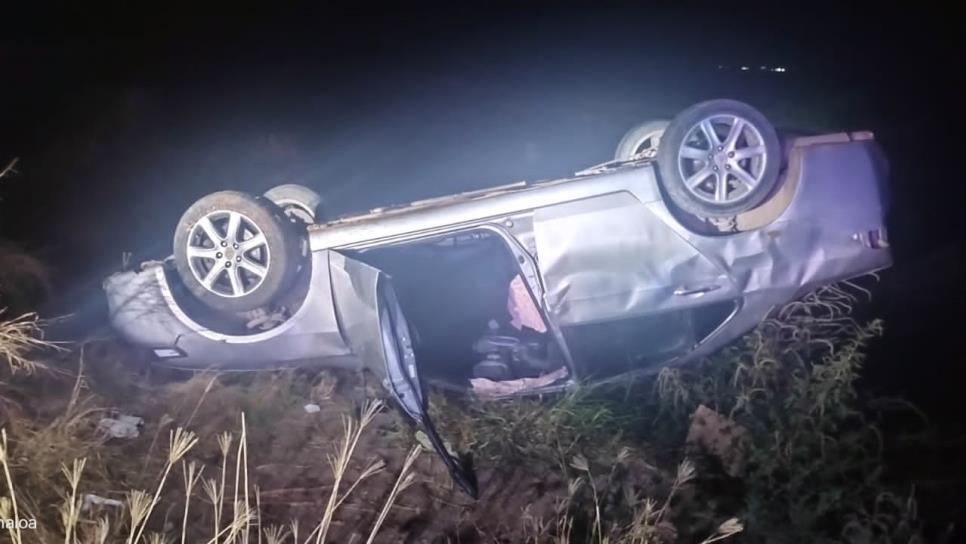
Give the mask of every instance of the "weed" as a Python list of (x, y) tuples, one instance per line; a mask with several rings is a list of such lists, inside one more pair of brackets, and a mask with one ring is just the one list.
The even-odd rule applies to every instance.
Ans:
[[(856, 323), (850, 313), (863, 291), (845, 284), (821, 290), (775, 311), (751, 333), (708, 359), (666, 369), (616, 390), (590, 386), (547, 397), (478, 402), (437, 395), (430, 409), (440, 431), (459, 450), (473, 452), (489, 483), (479, 504), (455, 495), (440, 461), (411, 448), (410, 436), (396, 458), (377, 448), (388, 434), (403, 439), (402, 426), (376, 402), (366, 403), (356, 417), (345, 417), (347, 403), (332, 372), (313, 380), (293, 371), (252, 376), (203, 374), (131, 399), (98, 399), (80, 367), (66, 406), (50, 418), (10, 423), (10, 441), (4, 436), (0, 457), (5, 469), (0, 518), (61, 514), (36, 533), (43, 542), (118, 542), (297, 543), (405, 538), (445, 541), (525, 541), (533, 543), (610, 543), (719, 542), (741, 533), (745, 541), (919, 542), (920, 511), (914, 494), (897, 495), (881, 483), (881, 438), (866, 414), (867, 400), (856, 387), (868, 344), (883, 333), (882, 322)], [(702, 404), (745, 430), (749, 442), (744, 472), (732, 476), (707, 457), (686, 452), (684, 442), (695, 409)], [(107, 402), (141, 409), (162, 452), (156, 453), (149, 434), (141, 443), (106, 443), (94, 434), (95, 418)], [(81, 508), (78, 496), (110, 492), (125, 493), (125, 508), (115, 516)], [(309, 398), (322, 406), (321, 413), (306, 415), (301, 405)], [(304, 463), (305, 470), (286, 478), (270, 477)], [(182, 486), (167, 485), (173, 471), (181, 470)], [(284, 507), (306, 504), (306, 516)], [(9, 539), (30, 538), (11, 529)], [(30, 338), (43, 338), (27, 325)], [(166, 452), (162, 432), (170, 434)]]
[(875, 426), (865, 418), (864, 400), (856, 388), (868, 343), (883, 333), (881, 320), (859, 325), (849, 314), (864, 290), (850, 283), (822, 288), (773, 312), (771, 316), (736, 344), (693, 366), (664, 371), (655, 382), (655, 397), (664, 427), (685, 428), (688, 415), (701, 403), (727, 414), (750, 432), (749, 472), (743, 477), (746, 516), (752, 538), (776, 540), (775, 535), (785, 535), (792, 540), (815, 541), (836, 536), (846, 519), (855, 519), (869, 501), (884, 489), (878, 478), (881, 471), (881, 439)]
[[(569, 482), (566, 509), (561, 509), (554, 524), (539, 520), (531, 520), (525, 541), (533, 543), (551, 542), (558, 544), (575, 542), (627, 544), (657, 544), (678, 541), (678, 532), (669, 520), (672, 502), (696, 477), (695, 466), (687, 458), (680, 463), (660, 508), (657, 501), (622, 485), (622, 475), (614, 469), (627, 461), (630, 455), (625, 449), (615, 460), (607, 478), (596, 477), (590, 462), (580, 455), (574, 457), (570, 465), (579, 474)], [(731, 518), (719, 524), (712, 534), (700, 542), (703, 544), (723, 540), (743, 531), (744, 527), (737, 518)], [(606, 494), (605, 489), (623, 488), (623, 493)], [(589, 500), (580, 491), (590, 488)]]
[(573, 456), (580, 453), (592, 457), (607, 456), (612, 457), (621, 447), (623, 431), (631, 421), (621, 419), (620, 408), (595, 396), (590, 389), (576, 389), (552, 398), (524, 398), (485, 402), (473, 401), (463, 404), (440, 397), (432, 407), (432, 415), (443, 435), (452, 440), (458, 449), (472, 452), (492, 464), (549, 463), (559, 469), (565, 468)]
[[(66, 501), (59, 507), (62, 539), (67, 544), (78, 542), (80, 521), (93, 526), (90, 541), (103, 543), (123, 540), (126, 544), (172, 542), (174, 537), (163, 532), (147, 531), (153, 513), (162, 501), (165, 485), (172, 468), (180, 462), (183, 470), (184, 490), (180, 536), (181, 542), (188, 542), (189, 508), (195, 486), (201, 481), (206, 493), (216, 508), (213, 516), (216, 520), (225, 494), (224, 483), (219, 484), (213, 479), (202, 481), (203, 466), (194, 461), (182, 461), (200, 440), (195, 434), (180, 427), (170, 433), (166, 463), (158, 477), (155, 491), (131, 490), (126, 494), (127, 528), (122, 534), (118, 525), (112, 525), (107, 518), (84, 520), (78, 495), (86, 460), (77, 458), (70, 467), (62, 466), (62, 472), (67, 481)], [(255, 487), (255, 508), (250, 502), (247, 478), (248, 469), (245, 448), (245, 430), (243, 417), (242, 432), (236, 448), (235, 482), (246, 488), (239, 490), (236, 486), (231, 520), (223, 527), (219, 521), (214, 522), (208, 544), (242, 542), (248, 542), (253, 530), (260, 542), (263, 533), (269, 543), (287, 542), (290, 535), (298, 542), (298, 523), (293, 521), (290, 530), (271, 525), (263, 529), (258, 523), (253, 529), (253, 521), (260, 519), (258, 491)], [(336, 454), (330, 457), (330, 464), (337, 481), (319, 521), (308, 539), (320, 544), (326, 541), (337, 510), (359, 483), (382, 469), (381, 464), (372, 464), (341, 493), (338, 483), (345, 477), (347, 468), (363, 432), (381, 408), (381, 403), (376, 402), (365, 405), (361, 418), (357, 422), (347, 418), (344, 422), (344, 435)], [(5, 428), (0, 433), (0, 459), (9, 496), (0, 497), (0, 517), (15, 520), (9, 527), (9, 537), (16, 544), (23, 542), (18, 521), (24, 517), (9, 460), (10, 447)], [(368, 543), (372, 543), (386, 519), (391, 508), (401, 494), (415, 482), (412, 467), (420, 451), (418, 446), (411, 450), (377, 518), (371, 526)], [(218, 436), (224, 468), (232, 443), (230, 434), (226, 433)], [(42, 528), (52, 534), (57, 532)]]

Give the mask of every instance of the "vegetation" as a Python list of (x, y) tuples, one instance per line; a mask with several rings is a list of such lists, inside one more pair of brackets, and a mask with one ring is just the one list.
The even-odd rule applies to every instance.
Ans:
[[(36, 519), (36, 530), (6, 524), (10, 542), (269, 542), (485, 542), (706, 543), (739, 538), (745, 542), (922, 542), (916, 499), (908, 490), (892, 490), (882, 481), (882, 440), (867, 399), (857, 388), (867, 345), (884, 332), (880, 320), (861, 324), (850, 316), (864, 290), (850, 283), (821, 289), (776, 311), (745, 338), (704, 361), (671, 368), (620, 386), (586, 387), (556, 397), (480, 402), (435, 394), (432, 415), (455, 450), (473, 453), (484, 496), (474, 503), (454, 488), (442, 463), (419, 444), (412, 429), (381, 401), (365, 400), (377, 391), (354, 375), (301, 370), (257, 374), (187, 375), (135, 369), (133, 352), (112, 341), (95, 341), (58, 354), (43, 340), (41, 323), (32, 315), (0, 321), (0, 362), (3, 371), (0, 520)], [(103, 417), (121, 412), (145, 417), (141, 436), (132, 440), (109, 438), (97, 424)], [(722, 440), (711, 446), (697, 434), (695, 426), (711, 426)], [(318, 414), (302, 409), (307, 402), (320, 406)]]
[[(745, 541), (780, 542), (914, 542), (919, 538), (915, 497), (898, 497), (882, 483), (882, 438), (870, 416), (869, 401), (856, 388), (869, 342), (883, 333), (882, 321), (860, 324), (851, 317), (853, 307), (867, 291), (853, 283), (823, 288), (781, 308), (740, 341), (709, 358), (690, 365), (666, 368), (654, 376), (617, 388), (586, 388), (550, 402), (532, 399), (473, 405), (467, 413), (445, 408), (440, 414), (459, 414), (445, 426), (463, 447), (479, 452), (490, 463), (548, 464), (548, 468), (566, 471), (571, 482), (585, 483), (592, 474), (609, 475), (588, 494), (569, 493), (567, 531), (582, 525), (580, 540), (634, 541), (628, 529), (642, 510), (653, 509), (653, 498), (661, 496), (660, 484), (644, 498), (637, 494), (643, 485), (623, 468), (630, 458), (639, 458), (636, 476), (689, 454), (695, 456), (697, 472), (683, 481), (696, 487), (694, 501), (706, 500), (702, 508), (677, 512), (678, 530), (667, 533), (690, 540), (713, 527), (712, 520), (734, 517), (743, 521)], [(698, 408), (719, 415), (740, 431), (727, 449), (733, 460), (699, 448), (688, 440)], [(681, 487), (673, 482), (664, 494), (672, 497)], [(599, 520), (600, 509), (610, 514)]]

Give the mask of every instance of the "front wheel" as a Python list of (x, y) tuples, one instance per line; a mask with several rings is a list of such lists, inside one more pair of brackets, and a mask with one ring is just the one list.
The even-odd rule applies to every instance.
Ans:
[(322, 197), (310, 188), (296, 184), (281, 184), (270, 189), (263, 195), (281, 208), (287, 217), (294, 221), (307, 225), (313, 224), (321, 218)]
[(300, 265), (300, 238), (275, 205), (268, 201), (235, 191), (222, 191), (205, 196), (190, 206), (179, 221), (174, 237), (174, 259), (176, 268), (183, 283), (194, 296), (211, 309), (231, 313), (244, 312), (269, 305), (289, 286)]
[(759, 206), (772, 194), (778, 182), (781, 160), (781, 150), (776, 131), (770, 122), (756, 109), (740, 101), (718, 99), (697, 104), (683, 111), (672, 120), (664, 134), (658, 152), (658, 169), (663, 186), (673, 204), (684, 211), (700, 217), (730, 217)]

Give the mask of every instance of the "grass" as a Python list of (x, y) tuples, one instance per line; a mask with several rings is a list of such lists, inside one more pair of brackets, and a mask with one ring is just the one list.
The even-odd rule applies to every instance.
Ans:
[[(65, 544), (77, 542), (123, 542), (131, 544), (169, 540), (170, 535), (146, 531), (164, 497), (169, 476), (180, 463), (184, 484), (180, 542), (198, 541), (194, 532), (189, 540), (189, 508), (194, 495), (193, 491), (202, 477), (203, 467), (195, 461), (183, 462), (184, 457), (198, 444), (199, 438), (192, 432), (179, 427), (170, 432), (165, 464), (153, 492), (135, 489), (127, 492), (125, 503), (126, 517), (102, 517), (95, 521), (82, 519), (81, 501), (77, 497), (87, 459), (74, 459), (71, 466), (63, 465), (61, 471), (67, 482), (64, 502), (59, 509), (61, 528), (41, 527), (38, 532), (45, 535), (44, 541), (54, 541), (51, 536), (62, 533)], [(340, 485), (360, 437), (382, 406), (377, 402), (366, 405), (361, 420), (355, 421), (347, 418), (344, 422), (344, 436), (329, 460), (337, 481), (316, 526), (304, 541), (298, 541), (297, 524), (290, 532), (277, 526), (260, 527), (252, 525), (259, 517), (257, 495), (257, 488), (251, 495), (247, 476), (249, 468), (246, 462), (244, 422), (236, 449), (235, 479), (242, 487), (235, 485), (229, 518), (222, 518), (226, 493), (225, 482), (231, 442), (226, 435), (219, 435), (219, 447), (223, 450), (221, 484), (217, 486), (214, 480), (207, 480), (205, 485), (210, 501), (215, 508), (214, 525), (209, 529), (210, 537), (203, 541), (209, 544), (260, 541), (262, 530), (269, 542), (288, 542), (291, 536), (293, 541), (322, 543), (330, 541), (328, 537), (336, 512), (353, 490), (369, 476), (382, 469), (371, 465), (339, 495)], [(12, 451), (4, 428), (0, 445), (0, 465), (3, 469), (7, 495), (2, 499), (2, 516), (15, 520), (28, 517), (44, 519), (41, 511), (24, 508), (18, 501), (18, 485), (13, 473), (10, 458)], [(377, 519), (373, 522), (367, 542), (373, 542), (395, 501), (413, 482), (412, 465), (420, 451), (415, 447), (410, 453)], [(9, 533), (11, 541), (17, 544), (27, 541), (15, 522)], [(90, 527), (90, 535), (83, 530), (84, 526)]]
[[(556, 399), (519, 400), (482, 406), (472, 404), (462, 412), (445, 403), (437, 410), (453, 419), (444, 425), (463, 447), (472, 448), (491, 464), (533, 464), (537, 459), (579, 473), (570, 477), (568, 520), (540, 526), (541, 530), (580, 534), (581, 542), (663, 541), (657, 535), (669, 507), (667, 501), (658, 509), (654, 496), (676, 497), (682, 484), (694, 484), (696, 497), (719, 485), (736, 490), (727, 501), (711, 497), (717, 508), (680, 507), (679, 524), (688, 528), (684, 533), (665, 529), (665, 540), (698, 541), (697, 528), (708, 531), (714, 518), (741, 519), (747, 542), (841, 541), (869, 542), (916, 541), (922, 527), (912, 508), (887, 507), (896, 495), (882, 480), (882, 438), (869, 409), (877, 399), (863, 396), (857, 387), (868, 345), (885, 332), (881, 320), (859, 323), (850, 316), (868, 290), (850, 282), (824, 288), (774, 311), (760, 326), (736, 343), (709, 358), (689, 365), (665, 368), (653, 376), (616, 389), (587, 387)], [(718, 458), (705, 452), (696, 467), (701, 477), (675, 478), (671, 486), (653, 485), (649, 497), (635, 497), (627, 487), (629, 477), (619, 468), (628, 457), (639, 457), (661, 467), (689, 453), (685, 441), (694, 413), (704, 405), (744, 431), (742, 473), (730, 475)], [(635, 540), (628, 534), (647, 534), (651, 540)], [(639, 522), (639, 516), (657, 521), (650, 525)], [(601, 480), (600, 473), (620, 476)], [(578, 489), (590, 489), (583, 497)]]
[[(474, 504), (455, 491), (441, 462), (414, 444), (412, 431), (380, 401), (361, 400), (356, 376), (291, 371), (251, 375), (200, 375), (149, 387), (135, 380), (118, 387), (103, 381), (124, 373), (100, 371), (96, 381), (86, 376), (85, 350), (75, 350), (79, 360), (72, 380), (17, 371), (17, 381), (45, 383), (36, 390), (64, 400), (41, 415), (13, 417), (3, 435), (0, 516), (33, 517), (42, 525), (32, 534), (7, 533), (12, 542), (121, 542), (296, 543), (400, 541), (411, 537), (436, 542), (622, 543), (717, 542), (741, 535), (742, 542), (919, 542), (922, 522), (916, 497), (909, 487), (897, 490), (882, 482), (882, 441), (866, 397), (857, 387), (868, 345), (885, 331), (881, 322), (857, 323), (850, 314), (866, 293), (856, 286), (845, 284), (823, 289), (775, 311), (760, 326), (733, 345), (703, 361), (668, 369), (618, 388), (585, 387), (557, 396), (480, 403), (436, 394), (431, 410), (442, 434), (457, 451), (473, 452), (484, 495)], [(692, 416), (702, 406), (743, 430), (742, 470), (729, 472), (715, 455), (687, 443)], [(129, 443), (107, 442), (95, 432), (97, 418), (112, 410), (138, 411), (149, 422), (142, 437)], [(40, 343), (7, 343), (25, 361), (42, 362), (40, 323), (29, 319), (10, 325)], [(124, 498), (124, 509), (83, 508), (87, 493)], [(309, 400), (323, 409), (309, 416), (301, 408)]]
[(468, 451), (491, 463), (507, 461), (542, 464), (561, 470), (568, 465), (573, 455), (580, 453), (592, 457), (613, 457), (622, 447), (624, 429), (633, 423), (632, 419), (625, 418), (620, 407), (601, 399), (590, 389), (582, 388), (551, 398), (525, 398), (490, 401), (470, 401), (440, 396), (432, 407), (432, 415), (443, 433), (459, 450)]
[(40, 361), (32, 356), (39, 348), (55, 348), (56, 345), (43, 339), (43, 333), (42, 324), (37, 314), (29, 313), (10, 319), (4, 319), (5, 309), (0, 308), (0, 363), (5, 363), (9, 374), (20, 372), (31, 373), (44, 366)]
[[(97, 418), (112, 410), (99, 407), (84, 371), (84, 347), (79, 348), (76, 374), (60, 412), (44, 421), (10, 418), (8, 422), (17, 432), (12, 441), (5, 426), (0, 431), (0, 462), (3, 484), (0, 488), (0, 519), (10, 520), (8, 538), (15, 544), (32, 541), (73, 543), (88, 542), (123, 542), (130, 544), (174, 541), (211, 543), (262, 542), (262, 537), (273, 542), (329, 542), (335, 514), (362, 482), (385, 469), (385, 463), (372, 461), (362, 473), (351, 478), (349, 470), (363, 434), (384, 407), (380, 401), (365, 403), (361, 418), (343, 417), (343, 437), (328, 459), (336, 482), (312, 532), (303, 540), (298, 540), (298, 524), (293, 522), (291, 531), (261, 525), (259, 492), (249, 479), (248, 431), (243, 410), (238, 441), (227, 431), (213, 436), (220, 454), (220, 479), (202, 480), (206, 464), (202, 459), (187, 459), (201, 441), (197, 433), (180, 426), (168, 431), (168, 449), (161, 454), (162, 465), (154, 477), (139, 478), (135, 467), (153, 465), (154, 442), (149, 446), (144, 464), (104, 456), (108, 439), (97, 432)], [(43, 366), (44, 351), (64, 349), (43, 339), (41, 323), (33, 314), (0, 323), (0, 353), (11, 379), (29, 375)], [(90, 488), (111, 489), (118, 483), (112, 476), (120, 470), (126, 480), (154, 482), (148, 489), (132, 488), (122, 492), (124, 511), (100, 512), (85, 509), (83, 498)], [(412, 466), (419, 449), (409, 456), (369, 532), (369, 543), (375, 540), (395, 501), (413, 483)], [(203, 376), (186, 384), (185, 391), (195, 393), (192, 382), (204, 383), (194, 404), (179, 403), (176, 415), (193, 422), (216, 384), (215, 378)], [(212, 508), (212, 519), (204, 536), (190, 506), (199, 482)], [(263, 390), (265, 405), (254, 407), (278, 410), (271, 397), (292, 394), (293, 376), (281, 377), (281, 388)], [(169, 533), (164, 522), (175, 504), (180, 504), (181, 517), (176, 536)], [(180, 467), (184, 491), (179, 498), (169, 482)], [(159, 418), (155, 436), (175, 419), (166, 415)], [(322, 379), (320, 395), (332, 395), (329, 380)], [(34, 520), (38, 527), (22, 531), (19, 520)], [(47, 373), (45, 377), (59, 383), (65, 373)], [(46, 387), (51, 384), (35, 381), (34, 386)], [(157, 519), (163, 508), (163, 520)]]
[(788, 533), (792, 539), (834, 538), (845, 520), (858, 515), (884, 488), (880, 481), (881, 468), (881, 438), (856, 387), (869, 343), (884, 332), (880, 320), (859, 325), (849, 314), (864, 291), (853, 285), (825, 287), (803, 299), (781, 308), (742, 341), (694, 367), (667, 371), (656, 380), (657, 399), (663, 406), (662, 417), (665, 428), (680, 427), (699, 404), (728, 415), (750, 432), (749, 471), (743, 479), (746, 490), (746, 516), (755, 534)]

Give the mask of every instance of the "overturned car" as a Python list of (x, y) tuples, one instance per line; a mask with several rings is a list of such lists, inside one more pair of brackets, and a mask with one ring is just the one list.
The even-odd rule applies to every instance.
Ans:
[(372, 371), (434, 444), (463, 488), (475, 495), (473, 477), (443, 445), (426, 414), (425, 382), (471, 391), (481, 396), (546, 393), (589, 380), (605, 380), (658, 368), (712, 352), (756, 325), (773, 308), (818, 286), (885, 268), (891, 264), (884, 222), (885, 158), (869, 132), (801, 136), (779, 135), (763, 115), (745, 103), (715, 99), (690, 107), (668, 122), (649, 122), (632, 129), (619, 145), (616, 158), (566, 179), (516, 184), (416, 202), (329, 221), (319, 218), (320, 197), (304, 186), (278, 186), (261, 197), (228, 191), (204, 196), (186, 211), (175, 231), (173, 256), (104, 280), (113, 326), (130, 342), (150, 349), (160, 364), (192, 369), (260, 369), (316, 363)]

